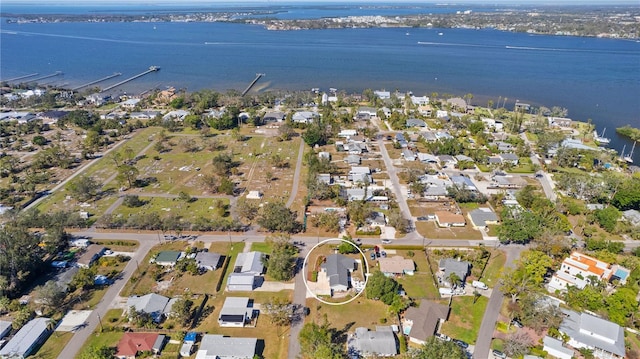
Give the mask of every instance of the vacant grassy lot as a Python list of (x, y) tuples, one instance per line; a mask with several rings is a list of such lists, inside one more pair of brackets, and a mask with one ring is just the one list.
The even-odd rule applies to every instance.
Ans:
[(486, 297), (479, 297), (475, 303), (473, 303), (474, 297), (470, 296), (459, 296), (453, 298), (451, 314), (448, 321), (443, 324), (441, 332), (453, 338), (462, 340), (471, 344), (475, 343), (476, 339), (488, 300)]
[(495, 250), (491, 250), (491, 256), (484, 270), (480, 279), (482, 281), (486, 284), (491, 287), (495, 286), (498, 283), (499, 277), (506, 261), (506, 257), (503, 251), (493, 249)]
[(129, 252), (135, 252), (139, 246), (139, 242), (136, 240), (104, 239), (92, 239), (91, 242), (101, 245), (114, 251)]
[(217, 216), (216, 209), (221, 206), (229, 207), (229, 199), (225, 198), (217, 198), (213, 199), (207, 198), (192, 198), (191, 203), (177, 198), (149, 197), (141, 197), (139, 199), (147, 203), (140, 207), (131, 208), (124, 206), (119, 206), (113, 213), (114, 216), (120, 216), (127, 218), (133, 214), (146, 213), (158, 213), (160, 217), (165, 217), (171, 214), (177, 215), (187, 221), (193, 222), (196, 218), (201, 217), (209, 218)]
[(435, 221), (420, 221), (415, 223), (416, 225), (416, 229), (420, 235), (426, 238), (437, 239), (458, 239), (481, 240), (482, 236), (480, 232), (474, 229), (469, 225), (459, 228), (442, 228), (438, 227)]
[(389, 314), (388, 308), (383, 302), (371, 300), (365, 298), (365, 292), (359, 297), (349, 304), (335, 306), (323, 304), (313, 299), (307, 299), (306, 305), (310, 308), (310, 313), (305, 320), (322, 324), (326, 320), (334, 328), (340, 331), (353, 331), (358, 327), (366, 327), (374, 330), (376, 325), (384, 325), (397, 324), (397, 318)]
[(434, 284), (427, 260), (424, 252), (419, 250), (413, 250), (414, 256), (410, 257), (405, 250), (396, 250), (397, 254), (389, 254), (389, 256), (399, 255), (413, 260), (416, 265), (416, 271), (413, 276), (407, 275), (396, 279), (402, 286), (408, 296), (415, 299), (427, 298), (430, 299), (439, 299), (438, 289)]
[(90, 336), (83, 346), (83, 349), (76, 356), (77, 359), (83, 356), (83, 353), (92, 347), (99, 347), (104, 345), (110, 347), (115, 347), (120, 339), (124, 333), (119, 331), (110, 331), (100, 332), (99, 327), (94, 334)]

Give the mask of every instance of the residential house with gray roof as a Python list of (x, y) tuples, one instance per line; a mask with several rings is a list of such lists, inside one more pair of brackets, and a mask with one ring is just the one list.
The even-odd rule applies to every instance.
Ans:
[(284, 112), (276, 111), (272, 111), (274, 112), (268, 112), (264, 115), (262, 120), (264, 123), (271, 122), (283, 122), (286, 116)]
[(292, 117), (292, 121), (295, 123), (299, 123), (308, 124), (314, 122), (318, 117), (319, 119), (319, 115), (317, 112), (313, 111), (299, 111), (294, 113)]
[(321, 266), (321, 270), (326, 273), (332, 293), (335, 292), (343, 292), (349, 289), (351, 282), (351, 273), (355, 268), (356, 264), (354, 259), (340, 254), (334, 254), (326, 257), (325, 261)]
[(49, 329), (50, 318), (40, 317), (28, 322), (12, 337), (0, 351), (0, 358), (15, 359), (22, 359), (27, 357), (42, 343), (48, 338), (51, 332)]
[(347, 156), (346, 156), (344, 160), (347, 164), (352, 165), (360, 165), (361, 163), (361, 158), (359, 155), (355, 155), (351, 154)]
[(175, 300), (155, 293), (151, 293), (143, 296), (130, 296), (127, 300), (126, 309), (134, 308), (135, 311), (147, 313), (151, 315), (152, 319), (155, 323), (161, 322), (171, 311), (171, 309)]
[(201, 251), (196, 254), (195, 259), (197, 264), (199, 268), (212, 271), (218, 268), (221, 258), (221, 254), (212, 252), (207, 252)]
[(460, 189), (463, 189), (473, 191), (478, 191), (477, 187), (473, 183), (469, 177), (460, 175), (458, 176), (450, 176), (451, 180), (455, 186), (456, 186)]
[(258, 338), (240, 338), (226, 337), (222, 335), (212, 334), (205, 334), (203, 336), (196, 354), (195, 359), (253, 359), (256, 354)]
[(625, 348), (624, 331), (622, 327), (615, 323), (584, 313), (578, 313), (570, 310), (562, 309), (565, 316), (558, 330), (570, 338), (568, 344), (577, 349), (583, 348), (592, 349), (594, 357), (603, 359), (620, 358), (624, 358), (626, 353)]
[(251, 321), (254, 317), (253, 301), (246, 297), (226, 297), (218, 318), (218, 322), (221, 327), (243, 327)]
[(486, 229), (489, 224), (497, 224), (499, 219), (496, 213), (492, 209), (484, 207), (486, 208), (478, 208), (474, 210), (468, 212), (468, 216), (472, 224), (475, 229)]
[(503, 154), (499, 154), (499, 156), (501, 159), (503, 163), (509, 163), (515, 166), (517, 166), (519, 162), (519, 158), (516, 154), (512, 153), (501, 153)]
[(412, 118), (406, 120), (406, 127), (416, 127), (423, 128), (427, 127), (427, 125), (424, 121), (419, 119)]
[(360, 355), (366, 357), (370, 356), (383, 357), (395, 356), (399, 353), (398, 346), (394, 332), (390, 326), (378, 326), (374, 332), (364, 327), (357, 327), (354, 334), (347, 345)]
[(440, 277), (441, 283), (447, 286), (450, 286), (449, 279), (451, 273), (455, 273), (461, 281), (461, 286), (464, 286), (465, 282), (470, 270), (471, 266), (469, 262), (458, 259), (450, 258), (444, 258), (439, 261), (439, 271), (438, 276)]

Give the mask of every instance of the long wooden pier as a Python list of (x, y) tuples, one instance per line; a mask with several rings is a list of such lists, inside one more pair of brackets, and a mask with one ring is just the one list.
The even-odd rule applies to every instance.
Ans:
[(241, 96), (244, 96), (247, 92), (251, 91), (250, 90), (257, 82), (261, 77), (265, 76), (265, 74), (263, 73), (258, 73), (257, 72), (256, 77), (247, 87), (241, 94)]
[(30, 80), (27, 82), (36, 82), (45, 79), (61, 75), (64, 73), (61, 71), (56, 71), (56, 72), (52, 74), (46, 75), (36, 78)]
[(148, 70), (136, 75), (126, 79), (108, 87), (103, 89), (101, 92), (105, 92), (122, 85), (145, 75), (149, 73), (159, 71), (161, 67), (155, 66), (151, 66)]
[(4, 80), (1, 82), (11, 82), (24, 79), (27, 78), (39, 75), (39, 73), (35, 72), (37, 73), (34, 73), (17, 77)]
[(75, 91), (76, 91), (82, 88), (99, 83), (118, 76), (122, 75), (121, 73), (117, 72), (111, 75), (101, 78), (97, 80), (86, 83), (75, 87), (70, 90)]

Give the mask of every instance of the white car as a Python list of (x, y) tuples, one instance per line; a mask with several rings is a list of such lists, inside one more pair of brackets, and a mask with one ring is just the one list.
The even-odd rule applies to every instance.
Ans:
[(389, 239), (383, 239), (380, 241), (384, 244), (390, 244), (392, 241)]

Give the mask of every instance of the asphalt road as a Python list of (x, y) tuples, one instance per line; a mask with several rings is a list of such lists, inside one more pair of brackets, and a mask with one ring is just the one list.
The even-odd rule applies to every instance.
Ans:
[[(502, 304), (504, 296), (502, 292), (500, 283), (498, 282), (494, 287), (485, 311), (477, 337), (473, 354), (473, 358), (482, 359), (489, 358), (490, 348), (494, 330)], [(509, 245), (501, 248), (506, 255), (505, 267), (509, 268), (514, 266), (516, 260), (520, 257), (520, 253), (526, 248), (520, 245)]]
[[(90, 316), (85, 326), (78, 330), (67, 344), (61, 353), (59, 354), (58, 359), (67, 359), (74, 358), (80, 351), (83, 347), (85, 343), (99, 325), (102, 325), (101, 320), (110, 308), (124, 286), (130, 279), (132, 275), (137, 268), (139, 262), (142, 261), (152, 246), (158, 243), (157, 236), (155, 241), (147, 240), (142, 240), (139, 247), (123, 271), (121, 278), (117, 280), (109, 289), (93, 311)], [(126, 238), (136, 238), (130, 235)]]
[[(388, 175), (392, 183), (392, 188), (396, 198), (398, 204), (402, 214), (404, 218), (411, 220), (413, 228), (413, 222), (414, 220), (406, 201), (402, 195), (402, 191), (397, 174), (396, 168), (394, 166), (382, 139), (378, 139), (379, 150), (383, 158), (385, 165), (387, 169)], [(419, 234), (415, 230), (406, 234), (405, 238), (410, 239), (414, 239), (421, 238)]]

